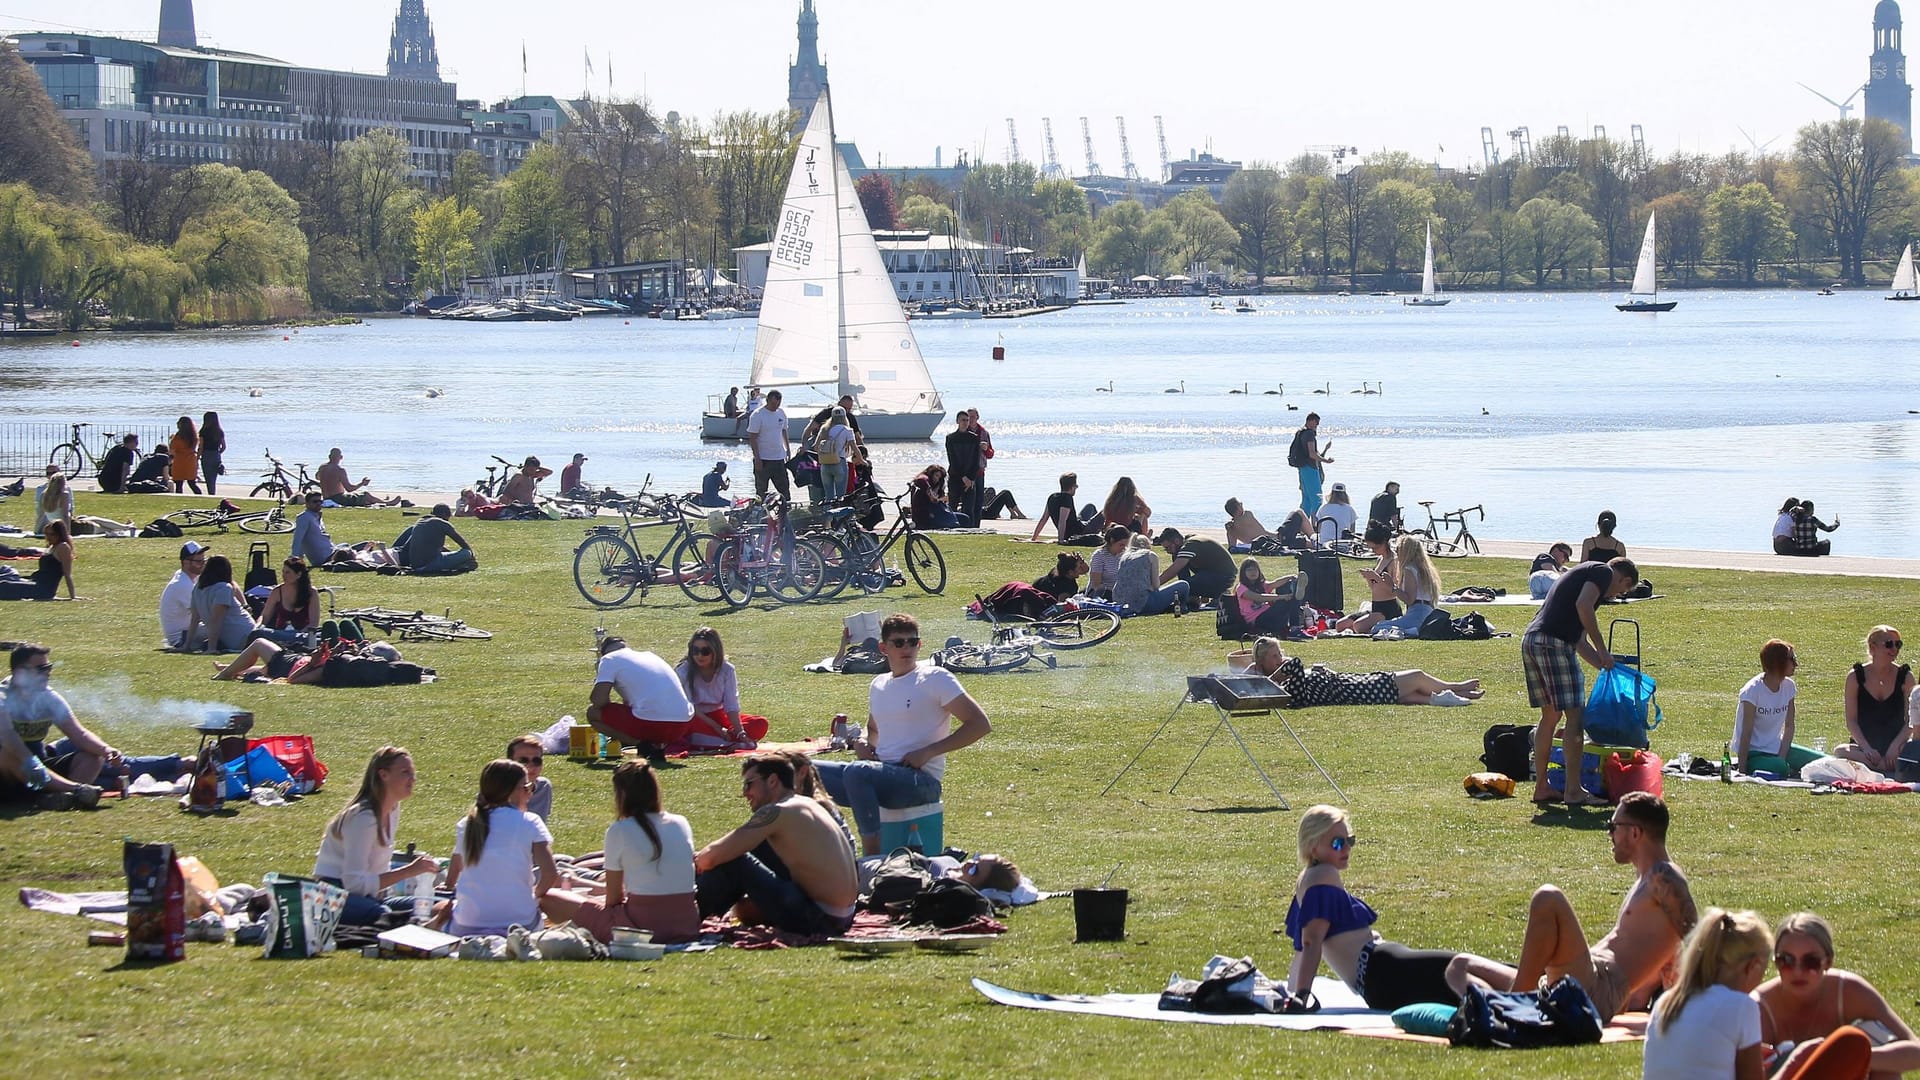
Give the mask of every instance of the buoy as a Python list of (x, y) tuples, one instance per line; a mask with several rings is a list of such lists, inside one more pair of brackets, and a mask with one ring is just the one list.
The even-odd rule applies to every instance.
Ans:
[(991, 350), (991, 356), (994, 361), (1003, 361), (1005, 358), (1005, 348), (1001, 345), (994, 345)]
[(287, 335), (283, 335), (283, 341), (290, 341), (290, 337)]
[(70, 345), (73, 347), (81, 347), (81, 342), (77, 339), (70, 341)]

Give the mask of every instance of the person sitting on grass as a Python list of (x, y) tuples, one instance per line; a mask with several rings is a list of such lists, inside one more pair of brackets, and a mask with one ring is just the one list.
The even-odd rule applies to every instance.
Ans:
[(1855, 663), (1844, 682), (1844, 718), (1849, 740), (1833, 749), (1833, 756), (1853, 761), (1882, 774), (1893, 776), (1911, 735), (1906, 708), (1918, 685), (1909, 664), (1896, 665), (1903, 642), (1903, 635), (1891, 626), (1874, 626), (1865, 641), (1869, 655), (1866, 664)]
[(1335, 623), (1335, 631), (1366, 634), (1383, 621), (1401, 616), (1405, 612), (1396, 594), (1397, 562), (1392, 548), (1390, 527), (1378, 521), (1369, 522), (1362, 539), (1377, 559), (1375, 566), (1361, 569), (1360, 573), (1371, 591), (1368, 610), (1347, 615)]
[(1043, 529), (1050, 527), (1054, 530), (1056, 543), (1066, 543), (1099, 535), (1099, 516), (1097, 512), (1084, 516), (1073, 506), (1077, 488), (1077, 473), (1067, 472), (1059, 476), (1059, 490), (1049, 496), (1044, 512), (1036, 520), (1030, 541), (1038, 541)]
[[(477, 566), (477, 560), (471, 545), (451, 523), (452, 510), (446, 503), (437, 503), (429, 515), (421, 518), (409, 529), (406, 544), (406, 565), (412, 575), (452, 575), (474, 570)], [(445, 542), (450, 539), (457, 545), (457, 550), (445, 551)]]
[(1678, 960), (1678, 979), (1655, 1004), (1643, 1050), (1643, 1080), (1702, 1080), (1709, 1077), (1758, 1078), (1765, 1074), (1759, 1006), (1751, 994), (1765, 976), (1773, 938), (1762, 918), (1750, 911), (1730, 912), (1710, 906), (1687, 937)]
[(1169, 554), (1170, 563), (1160, 576), (1159, 584), (1166, 585), (1177, 579), (1189, 583), (1191, 601), (1196, 604), (1208, 604), (1232, 589), (1237, 568), (1227, 549), (1216, 541), (1197, 536), (1189, 538), (1175, 528), (1165, 528), (1155, 542)]
[(1797, 777), (1802, 766), (1825, 755), (1794, 743), (1797, 689), (1792, 676), (1797, 668), (1797, 656), (1791, 643), (1772, 638), (1762, 647), (1759, 655), (1762, 671), (1745, 684), (1738, 696), (1732, 744), (1735, 767), (1741, 774), (1764, 770), (1781, 779)]
[[(120, 766), (122, 753), (79, 722), (64, 696), (49, 687), (53, 666), (47, 646), (21, 643), (11, 650), (9, 676), (0, 682), (0, 796), (22, 792), (33, 798), (40, 809), (61, 810), (97, 807), (102, 791), (94, 782), (106, 766)], [(50, 745), (46, 741), (49, 731), (58, 726), (64, 738)]]
[(1094, 551), (1089, 561), (1087, 593), (1092, 596), (1103, 598), (1110, 597), (1116, 581), (1120, 562), (1129, 549), (1131, 533), (1126, 526), (1118, 524), (1105, 526), (1102, 546)]
[(687, 818), (664, 811), (660, 782), (648, 761), (622, 761), (612, 772), (615, 819), (604, 834), (603, 877), (598, 897), (560, 888), (549, 891), (541, 901), (541, 911), (555, 921), (572, 921), (603, 942), (611, 942), (614, 926), (650, 930), (654, 943), (677, 944), (699, 937), (701, 919), (696, 897), (693, 836)]
[(536, 930), (541, 927), (541, 902), (559, 878), (551, 851), (551, 836), (542, 820), (524, 809), (533, 787), (524, 767), (513, 761), (499, 758), (484, 767), (473, 807), (456, 827), (455, 848), (445, 879), (455, 896), (446, 914), (447, 932), (458, 936), (505, 935), (514, 925)]
[(701, 493), (693, 500), (696, 505), (709, 508), (724, 508), (731, 505), (731, 499), (724, 494), (730, 487), (730, 480), (726, 475), (727, 463), (720, 459), (702, 478)]
[(1123, 476), (1117, 480), (1103, 504), (1102, 515), (1107, 526), (1121, 525), (1136, 533), (1146, 535), (1150, 527), (1151, 508), (1139, 494), (1135, 483), (1131, 477)]
[(1802, 502), (1791, 512), (1792, 524), (1790, 537), (1792, 548), (1791, 554), (1798, 556), (1823, 556), (1832, 554), (1832, 541), (1819, 539), (1818, 532), (1832, 532), (1840, 526), (1838, 518), (1831, 524), (1823, 522), (1816, 516), (1813, 501), (1807, 500)]
[(282, 563), (282, 581), (271, 590), (262, 608), (260, 624), (277, 643), (284, 644), (319, 630), (321, 610), (319, 594), (312, 584), (310, 569), (303, 558), (291, 556)]
[(77, 600), (73, 575), (74, 551), (69, 530), (63, 521), (55, 520), (48, 523), (44, 537), (46, 544), (40, 555), (36, 569), (29, 576), (23, 577), (9, 567), (0, 567), (0, 600), (27, 600), (50, 601), (58, 598), (59, 585), (65, 581), (68, 601)]
[[(676, 671), (655, 653), (631, 649), (622, 637), (609, 637), (602, 641), (598, 666), (587, 714), (588, 723), (598, 732), (625, 745), (640, 745), (649, 757), (661, 756), (666, 746), (685, 740), (695, 710)], [(617, 692), (621, 701), (612, 700)]]
[(290, 554), (304, 559), (310, 567), (326, 565), (332, 563), (363, 563), (369, 565), (393, 565), (394, 558), (385, 545), (374, 541), (337, 545), (332, 541), (323, 519), (325, 497), (313, 490), (304, 496), (304, 509), (295, 520)]
[(544, 748), (538, 735), (524, 734), (511, 739), (506, 748), (506, 757), (526, 769), (532, 787), (525, 809), (545, 822), (551, 817), (553, 798), (553, 787), (551, 781), (543, 776)]
[(1444, 590), (1438, 572), (1419, 537), (1404, 534), (1397, 543), (1395, 550), (1396, 577), (1392, 587), (1392, 597), (1405, 605), (1403, 614), (1381, 620), (1371, 628), (1374, 634), (1396, 631), (1406, 638), (1416, 638), (1427, 617), (1432, 614)]
[(329, 452), (327, 462), (316, 470), (314, 478), (318, 482), (322, 498), (344, 507), (397, 506), (404, 502), (398, 497), (381, 499), (365, 489), (370, 483), (370, 477), (364, 477), (357, 483), (352, 482), (342, 463), (343, 451), (335, 446)]
[(1113, 599), (1132, 615), (1151, 616), (1170, 611), (1183, 612), (1188, 605), (1192, 584), (1185, 580), (1175, 580), (1163, 587), (1157, 585), (1161, 578), (1158, 561), (1151, 541), (1146, 535), (1134, 534), (1128, 538), (1128, 549), (1120, 559), (1113, 581)]
[(164, 587), (160, 600), (159, 613), (164, 645), (169, 648), (178, 649), (182, 647), (191, 615), (191, 598), (199, 575), (206, 563), (208, 547), (195, 541), (186, 541), (179, 551), (179, 569)]
[(484, 520), (494, 520), (499, 518), (505, 505), (481, 495), (471, 487), (462, 489), (456, 502), (454, 517), (468, 517)]
[(1335, 672), (1319, 664), (1307, 667), (1301, 658), (1286, 656), (1281, 641), (1266, 635), (1254, 641), (1254, 662), (1249, 672), (1265, 676), (1289, 693), (1289, 707), (1340, 705), (1464, 705), (1485, 695), (1477, 679), (1449, 683), (1418, 669), (1395, 672), (1351, 673)]
[(936, 464), (929, 466), (913, 478), (909, 486), (911, 519), (915, 528), (926, 530), (965, 528), (974, 527), (975, 521), (949, 507), (946, 493), (947, 471), (944, 467)]
[(1553, 584), (1566, 569), (1572, 555), (1572, 546), (1564, 542), (1556, 542), (1545, 552), (1535, 557), (1530, 567), (1528, 582), (1530, 599), (1544, 600)]
[(1627, 546), (1615, 537), (1614, 532), (1617, 526), (1617, 517), (1613, 511), (1607, 510), (1599, 513), (1596, 525), (1597, 533), (1583, 541), (1579, 563), (1606, 562), (1627, 556)]
[(696, 747), (752, 750), (767, 735), (768, 721), (764, 716), (742, 715), (735, 667), (726, 659), (724, 646), (717, 629), (702, 626), (689, 639), (686, 654), (676, 667), (676, 673), (693, 706), (693, 716), (686, 739)]
[[(695, 856), (697, 904), (702, 917), (724, 914), (746, 901), (751, 907), (738, 913), (743, 921), (768, 924), (790, 932), (813, 935), (844, 933), (851, 927), (859, 892), (855, 860), (839, 826), (818, 802), (795, 793), (792, 763), (780, 754), (754, 753), (742, 764), (742, 794), (753, 811), (746, 823), (702, 848)], [(764, 842), (778, 858), (779, 868), (771, 867), (752, 853)]]
[(1034, 588), (1058, 600), (1063, 600), (1079, 593), (1079, 579), (1091, 571), (1087, 560), (1077, 553), (1063, 553), (1058, 555), (1053, 570), (1037, 578), (1033, 583)]
[(208, 652), (237, 652), (245, 647), (259, 626), (252, 617), (244, 596), (233, 582), (231, 561), (222, 555), (210, 555), (197, 581), (191, 600), (190, 616), (185, 638), (189, 650)]
[(537, 456), (528, 456), (519, 471), (509, 478), (502, 493), (502, 502), (511, 505), (535, 505), (538, 499), (537, 485), (540, 480), (552, 475), (553, 470), (543, 467)]
[(1836, 956), (1832, 928), (1820, 915), (1804, 912), (1788, 915), (1774, 930), (1774, 959), (1779, 974), (1752, 992), (1759, 1005), (1761, 1039), (1785, 1058), (1775, 1076), (1784, 1080), (1814, 1077), (1889, 1077), (1920, 1070), (1920, 1040), (1875, 987), (1859, 974), (1834, 967)]
[(389, 911), (379, 893), (413, 877), (440, 872), (438, 862), (424, 853), (397, 868), (391, 865), (400, 804), (413, 794), (417, 772), (408, 750), (389, 744), (376, 751), (367, 763), (358, 793), (328, 822), (311, 876), (345, 889), (349, 894), (339, 922), (345, 925), (372, 925)]
[(1771, 533), (1771, 548), (1776, 555), (1791, 555), (1795, 553), (1793, 537), (1794, 511), (1800, 506), (1800, 500), (1796, 497), (1788, 497), (1779, 509)]
[(1302, 603), (1297, 575), (1290, 575), (1270, 585), (1257, 559), (1248, 558), (1242, 562), (1233, 595), (1229, 602), (1238, 604), (1242, 621), (1250, 629), (1284, 637), (1293, 637), (1300, 634), (1300, 610)]

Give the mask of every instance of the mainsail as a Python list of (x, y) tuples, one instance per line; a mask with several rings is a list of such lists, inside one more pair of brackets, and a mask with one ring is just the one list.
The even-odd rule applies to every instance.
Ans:
[(1630, 290), (1631, 295), (1657, 295), (1656, 258), (1656, 215), (1650, 212), (1639, 255), (1634, 278)]

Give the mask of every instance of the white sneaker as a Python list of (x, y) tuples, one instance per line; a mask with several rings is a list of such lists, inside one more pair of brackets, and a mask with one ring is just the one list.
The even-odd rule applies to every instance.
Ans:
[(1471, 704), (1470, 700), (1461, 696), (1450, 690), (1443, 690), (1431, 696), (1430, 704), (1437, 706), (1465, 706)]

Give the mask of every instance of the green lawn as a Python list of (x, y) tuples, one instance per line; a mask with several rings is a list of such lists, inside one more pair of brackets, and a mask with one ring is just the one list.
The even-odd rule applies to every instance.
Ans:
[[(1110, 797), (1098, 793), (1174, 706), (1186, 673), (1219, 669), (1226, 649), (1203, 616), (1135, 621), (1100, 649), (1063, 655), (1061, 669), (966, 679), (995, 724), (987, 741), (952, 757), (946, 788), (948, 842), (1011, 855), (1045, 889), (1094, 883), (1113, 867), (1134, 898), (1125, 944), (1074, 945), (1071, 901), (1050, 901), (1012, 914), (1010, 934), (980, 955), (847, 960), (826, 949), (671, 957), (659, 963), (509, 967), (369, 961), (345, 954), (305, 963), (260, 961), (258, 949), (193, 944), (183, 965), (122, 971), (119, 950), (84, 948), (88, 922), (0, 907), (0, 939), (17, 983), (4, 1008), (14, 1076), (54, 1070), (245, 1075), (298, 1062), (302, 1072), (429, 1071), (436, 1075), (737, 1075), (750, 1070), (803, 1076), (1269, 1074), (1285, 1076), (1638, 1075), (1639, 1046), (1544, 1052), (1523, 1058), (1333, 1036), (1070, 1018), (986, 1005), (967, 978), (1054, 992), (1152, 991), (1216, 953), (1249, 954), (1277, 978), (1291, 959), (1280, 926), (1294, 873), (1297, 814), (1274, 809), (1233, 745), (1216, 741), (1175, 796), (1164, 790), (1211, 724), (1193, 707)], [(121, 838), (170, 840), (230, 882), (310, 869), (322, 825), (352, 793), (370, 750), (389, 741), (412, 748), (422, 776), (398, 837), (444, 855), (482, 767), (513, 736), (585, 709), (596, 623), (673, 659), (699, 624), (717, 625), (741, 674), (744, 706), (771, 717), (774, 740), (824, 734), (833, 713), (863, 714), (866, 679), (802, 674), (801, 665), (831, 651), (852, 601), (727, 613), (664, 594), (604, 616), (581, 602), (568, 570), (579, 523), (464, 523), (483, 569), (452, 580), (325, 574), (353, 602), (444, 609), (497, 632), (492, 642), (410, 645), (408, 655), (440, 671), (435, 684), (364, 691), (207, 683), (208, 661), (160, 652), (154, 609), (177, 543), (81, 540), (77, 577), (86, 603), (0, 604), (0, 638), (48, 642), (85, 722), (131, 752), (190, 751), (191, 733), (153, 718), (161, 699), (225, 701), (258, 713), (257, 733), (310, 732), (334, 776), (324, 792), (291, 806), (200, 820), (154, 800), (82, 814), (18, 813), (0, 822), (0, 882), (63, 889), (121, 888)], [(1513, 957), (1529, 890), (1547, 880), (1567, 888), (1593, 937), (1609, 923), (1631, 874), (1611, 863), (1599, 813), (1534, 815), (1525, 801), (1473, 802), (1461, 791), (1490, 723), (1530, 722), (1514, 639), (1472, 643), (1327, 642), (1300, 651), (1344, 670), (1423, 667), (1449, 678), (1483, 677), (1489, 698), (1467, 709), (1317, 709), (1288, 717), (1350, 796), (1361, 845), (1349, 883), (1381, 912), (1380, 931), (1400, 941)], [(1912, 801), (1675, 783), (1672, 846), (1702, 905), (1821, 911), (1836, 924), (1842, 964), (1863, 972), (1910, 1016), (1920, 995), (1920, 966), (1910, 945)], [(1655, 748), (1717, 754), (1762, 641), (1777, 634), (1798, 644), (1802, 734), (1840, 735), (1839, 687), (1868, 627), (1914, 609), (1920, 582), (1656, 569), (1666, 600), (1604, 612), (1639, 616), (1668, 719)], [(897, 589), (870, 606), (914, 612), (933, 641), (982, 629), (961, 619), (962, 602), (1011, 578), (1030, 580), (1051, 564), (1053, 549), (975, 536), (942, 539), (952, 576), (944, 597)], [(704, 843), (745, 818), (734, 763), (701, 759), (663, 773), (667, 801)], [(557, 849), (595, 849), (612, 810), (606, 770), (549, 757)], [(1297, 809), (1333, 796), (1272, 719), (1246, 721), (1252, 745)], [(392, 537), (404, 524), (400, 511), (330, 511), (335, 538)], [(1491, 558), (1444, 565), (1449, 582), (1521, 585), (1522, 565)], [(80, 510), (149, 519), (178, 501), (80, 495)], [(1492, 608), (1498, 629), (1520, 630), (1527, 610)], [(0, 505), (0, 520), (21, 524), (31, 511), (22, 498)], [(248, 538), (234, 533), (213, 544), (240, 562)]]

